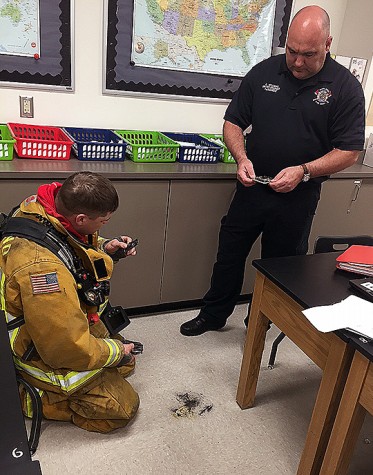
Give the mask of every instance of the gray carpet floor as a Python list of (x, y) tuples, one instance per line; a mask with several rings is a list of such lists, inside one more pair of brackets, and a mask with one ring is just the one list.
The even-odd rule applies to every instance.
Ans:
[[(183, 337), (179, 332), (180, 324), (196, 315), (196, 311), (172, 313), (134, 318), (124, 333), (127, 338), (144, 342), (144, 353), (138, 356), (136, 370), (128, 379), (140, 395), (141, 402), (138, 415), (128, 427), (107, 435), (86, 432), (68, 423), (44, 421), (39, 447), (34, 458), (40, 461), (43, 475), (77, 474), (186, 475), (224, 474), (252, 475), (256, 474), (280, 475), (296, 473), (322, 372), (287, 338), (280, 344), (275, 370), (267, 369), (268, 354), (272, 342), (279, 330), (273, 326), (268, 333), (259, 381), (255, 407), (242, 411), (235, 401), (245, 335), (243, 320), (246, 310), (245, 305), (239, 305), (224, 329), (197, 337)], [(355, 451), (350, 474), (363, 475), (373, 474), (373, 424), (371, 416), (367, 416)]]

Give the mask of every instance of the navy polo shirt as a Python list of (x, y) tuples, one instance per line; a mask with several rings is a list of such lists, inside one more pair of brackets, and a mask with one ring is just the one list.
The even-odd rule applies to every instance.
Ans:
[(364, 96), (361, 84), (346, 68), (335, 61), (328, 54), (323, 67), (316, 75), (304, 80), (296, 79), (286, 66), (285, 55), (273, 56), (253, 67), (244, 78), (227, 109), (224, 118), (244, 130), (251, 125), (252, 129), (246, 138), (247, 157), (253, 162), (256, 175), (275, 176), (282, 168), (301, 164), (319, 158), (335, 148), (343, 150), (363, 150), (365, 135), (365, 119)]

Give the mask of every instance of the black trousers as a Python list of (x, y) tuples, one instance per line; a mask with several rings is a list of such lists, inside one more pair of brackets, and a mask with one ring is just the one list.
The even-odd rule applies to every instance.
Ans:
[(242, 289), (244, 277), (246, 259), (256, 239), (261, 235), (261, 257), (265, 258), (307, 254), (308, 240), (314, 215), (319, 201), (321, 185), (311, 182), (299, 184), (296, 189), (289, 193), (276, 193), (266, 185), (257, 184), (247, 189), (239, 182), (227, 215), (222, 219), (219, 237), (219, 244), (216, 263), (214, 264), (210, 288), (203, 299), (202, 314), (223, 324), (232, 313)]

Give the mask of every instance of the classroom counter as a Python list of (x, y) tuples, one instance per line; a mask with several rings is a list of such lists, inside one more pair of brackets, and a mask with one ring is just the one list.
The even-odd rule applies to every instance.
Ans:
[[(93, 171), (118, 180), (125, 179), (142, 180), (167, 179), (178, 180), (201, 179), (234, 179), (236, 175), (236, 167), (234, 163), (218, 163), (214, 164), (198, 163), (137, 163), (127, 160), (123, 162), (87, 161), (81, 161), (74, 158), (67, 160), (40, 160), (15, 158), (11, 161), (0, 161), (0, 180), (11, 179), (49, 179), (53, 180), (66, 177), (72, 173), (85, 170)], [(347, 169), (332, 176), (332, 178), (373, 178), (373, 168), (358, 163)]]

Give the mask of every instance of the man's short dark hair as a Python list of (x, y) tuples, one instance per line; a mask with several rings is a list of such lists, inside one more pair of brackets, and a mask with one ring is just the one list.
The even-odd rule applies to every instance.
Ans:
[(68, 177), (64, 182), (57, 195), (57, 201), (63, 215), (69, 216), (73, 214), (85, 214), (93, 219), (114, 212), (118, 208), (119, 200), (117, 192), (112, 183), (106, 178), (99, 174), (92, 172), (87, 171), (76, 173)]

